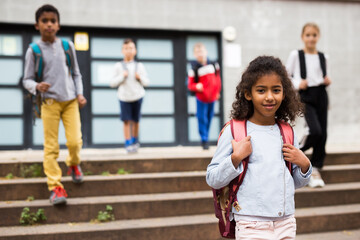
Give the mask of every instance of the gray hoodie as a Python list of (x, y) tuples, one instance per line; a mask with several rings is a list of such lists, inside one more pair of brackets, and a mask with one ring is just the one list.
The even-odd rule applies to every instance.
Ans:
[[(51, 85), (48, 91), (42, 95), (45, 98), (51, 98), (61, 102), (75, 99), (78, 94), (83, 94), (83, 87), (82, 80), (76, 56), (73, 43), (69, 41), (70, 49), (73, 53), (74, 59), (73, 67), (74, 67), (72, 76), (69, 72), (69, 68), (66, 64), (66, 58), (62, 43), (60, 38), (56, 38), (56, 40), (52, 43), (39, 40), (37, 43), (41, 50), (43, 58), (43, 81), (48, 83)], [(31, 47), (29, 47), (26, 53), (23, 83), (24, 87), (31, 93), (34, 95), (36, 94), (35, 69), (35, 59)]]

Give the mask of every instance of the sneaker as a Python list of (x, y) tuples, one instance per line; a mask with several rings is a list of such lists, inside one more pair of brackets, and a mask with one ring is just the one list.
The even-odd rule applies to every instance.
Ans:
[(309, 187), (314, 188), (319, 187), (321, 188), (325, 186), (325, 184), (322, 178), (321, 179), (321, 175), (317, 168), (313, 167), (312, 176), (311, 174), (310, 180), (308, 184)]
[(134, 148), (134, 145), (126, 145), (125, 148), (127, 153), (130, 154), (138, 152), (136, 151), (138, 150)]
[(134, 152), (138, 152), (138, 150), (140, 147), (140, 143), (138, 142), (136, 143), (135, 143), (132, 145), (133, 149)]
[(68, 167), (68, 175), (71, 175), (72, 177), (73, 182), (75, 183), (79, 183), (83, 182), (83, 173), (81, 169), (80, 165), (74, 165), (76, 166), (72, 166)]
[(209, 143), (207, 142), (202, 142), (203, 151), (204, 150), (208, 150), (209, 148)]
[(62, 204), (66, 204), (66, 199), (67, 195), (66, 190), (59, 186), (57, 187), (55, 187), (51, 192), (50, 197), (49, 199), (51, 204), (55, 205)]

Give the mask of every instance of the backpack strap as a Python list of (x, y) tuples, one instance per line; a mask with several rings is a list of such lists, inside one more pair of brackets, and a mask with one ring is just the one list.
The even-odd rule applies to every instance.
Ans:
[(41, 50), (38, 44), (36, 43), (31, 43), (30, 46), (32, 49), (34, 55), (35, 63), (35, 78), (36, 82), (41, 82), (42, 80), (43, 63), (43, 59)]
[(70, 45), (68, 40), (61, 38), (63, 48), (65, 53), (66, 59), (66, 63), (69, 69), (70, 74), (74, 74), (73, 73), (74, 66), (73, 68), (74, 58), (73, 53), (71, 49), (70, 50)]
[(320, 61), (320, 66), (322, 70), (323, 74), (323, 78), (324, 77), (327, 75), (326, 66), (326, 60), (324, 54), (322, 52), (318, 51), (318, 53)]
[[(283, 141), (283, 143), (285, 143), (289, 144), (294, 145), (294, 134), (293, 129), (290, 125), (290, 124), (283, 121), (277, 121)], [(292, 163), (287, 161), (285, 161), (285, 163), (291, 174), (292, 174)]]
[(298, 50), (299, 57), (300, 67), (300, 74), (302, 79), (306, 79), (306, 71), (305, 56), (304, 52), (301, 48), (301, 50)]
[[(300, 71), (300, 74), (302, 79), (306, 79), (306, 75), (307, 75), (306, 71), (305, 54), (303, 50), (299, 50), (298, 52), (299, 52)], [(322, 52), (318, 51), (318, 54), (320, 62), (320, 66), (324, 77), (327, 75), (326, 66), (326, 60), (324, 55)]]
[(201, 66), (196, 66), (198, 67), (193, 68), (194, 74), (194, 82), (197, 83), (199, 82), (199, 78), (198, 71)]
[[(240, 141), (246, 137), (247, 136), (247, 132), (246, 125), (247, 120), (238, 120), (232, 119), (230, 122), (232, 135), (235, 141)], [(237, 192), (245, 176), (249, 160), (249, 156), (240, 163), (243, 165), (243, 171), (237, 178), (233, 179), (230, 183), (230, 193), (232, 192), (235, 196), (233, 197), (236, 197)]]
[[(241, 163), (243, 167), (243, 172), (229, 183), (229, 204), (226, 212), (228, 220), (233, 206), (237, 210), (239, 206), (237, 199), (237, 193), (239, 189), (239, 188), (243, 181), (248, 167), (249, 157), (246, 157)], [(247, 135), (246, 124), (247, 120), (238, 120), (232, 119), (231, 121), (230, 119), (231, 132), (233, 137), (235, 141), (239, 141), (246, 137)], [(226, 224), (224, 231), (224, 235), (222, 236), (228, 236), (232, 230), (231, 227), (231, 223), (229, 220)]]

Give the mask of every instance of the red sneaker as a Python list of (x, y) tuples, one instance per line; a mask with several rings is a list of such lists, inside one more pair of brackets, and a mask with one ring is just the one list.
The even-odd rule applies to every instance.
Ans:
[(66, 204), (66, 197), (68, 196), (66, 192), (62, 187), (58, 186), (59, 187), (55, 187), (51, 192), (51, 194), (49, 199), (51, 204), (55, 205), (62, 204)]
[(80, 167), (80, 165), (76, 165), (74, 166), (70, 166), (68, 169), (68, 175), (71, 175), (72, 177), (73, 182), (75, 183), (79, 183), (83, 182), (83, 173)]

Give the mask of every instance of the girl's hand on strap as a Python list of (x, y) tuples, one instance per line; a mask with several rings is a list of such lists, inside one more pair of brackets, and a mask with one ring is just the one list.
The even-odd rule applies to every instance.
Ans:
[(248, 136), (241, 140), (242, 141), (237, 142), (234, 140), (231, 141), (233, 150), (231, 157), (232, 163), (236, 169), (241, 162), (241, 161), (247, 157), (252, 153), (252, 148), (250, 138), (251, 140), (251, 136)]
[(324, 79), (324, 85), (327, 86), (328, 86), (332, 83), (329, 77), (325, 76)]
[(299, 85), (299, 89), (302, 90), (306, 90), (308, 86), (308, 84), (307, 80), (302, 79)]
[(293, 163), (297, 165), (301, 168), (302, 173), (304, 173), (305, 174), (308, 170), (310, 166), (310, 161), (304, 153), (299, 149), (290, 144), (284, 144), (283, 146), (283, 150), (284, 160)]

